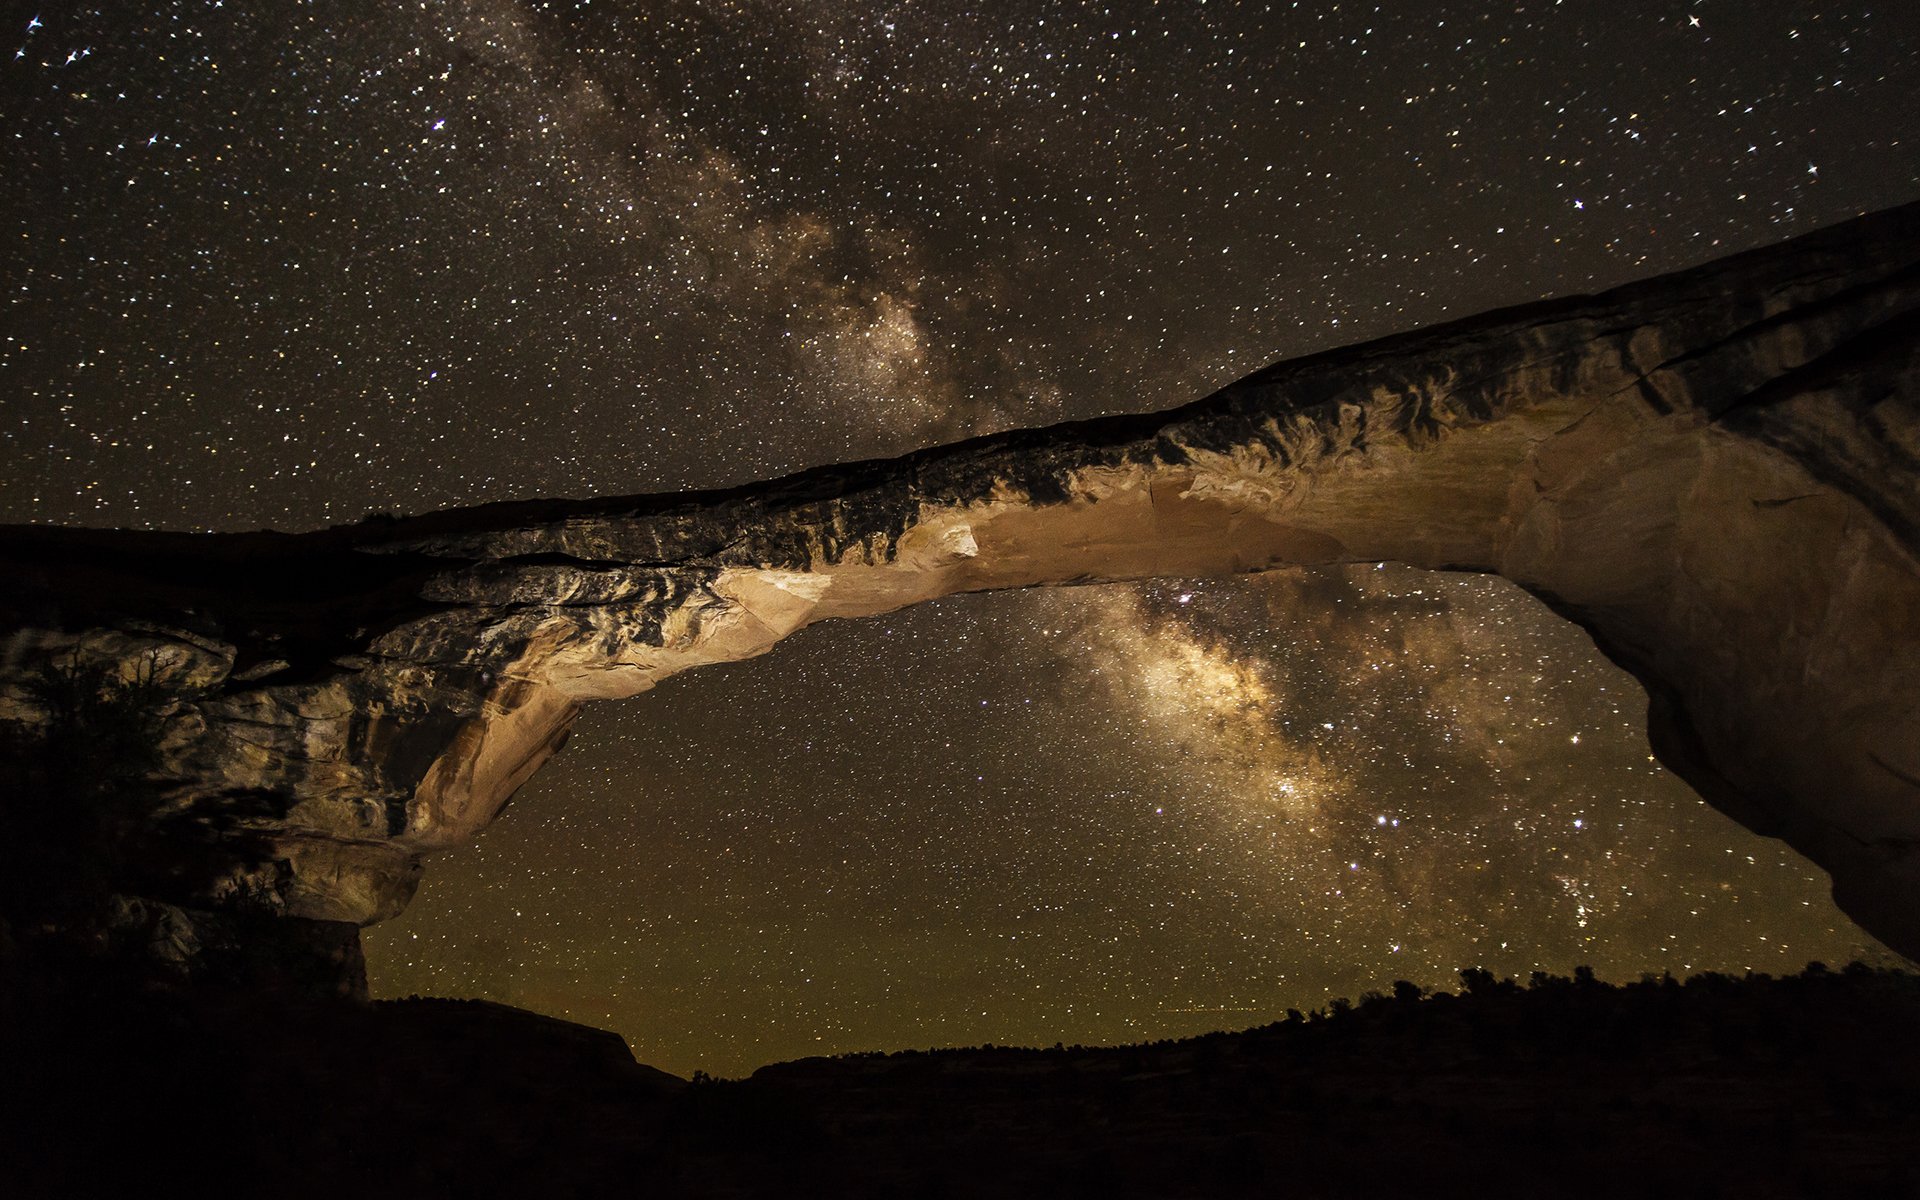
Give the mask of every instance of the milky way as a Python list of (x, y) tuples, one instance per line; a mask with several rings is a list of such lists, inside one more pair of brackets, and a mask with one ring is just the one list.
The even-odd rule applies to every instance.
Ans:
[[(193, 528), (291, 528), (517, 496), (615, 494), (723, 484), (1005, 427), (1181, 404), (1266, 362), (1509, 303), (1602, 287), (1763, 244), (1919, 195), (1920, 18), (1909, 6), (1770, 3), (1048, 4), (470, 3), (394, 5), (184, 3), (5, 10), (4, 328), (0, 330), (0, 516), (17, 521)], [(591, 710), (571, 745), (470, 853), (436, 862), (413, 910), (368, 935), (377, 989), (493, 995), (620, 1029), (649, 1062), (732, 1072), (794, 1053), (911, 1044), (1137, 1038), (1248, 1023), (1403, 977), (1439, 984), (1456, 968), (1779, 969), (1875, 949), (1830, 906), (1818, 871), (1711, 812), (1646, 756), (1643, 696), (1574, 630), (1504, 583), (1388, 569), (954, 599), (878, 620), (810, 630), (762, 660), (702, 671), (628, 704)]]

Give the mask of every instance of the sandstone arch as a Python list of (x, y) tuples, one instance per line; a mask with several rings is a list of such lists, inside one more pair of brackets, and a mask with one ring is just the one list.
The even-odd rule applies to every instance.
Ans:
[(55, 653), (128, 662), (152, 650), (180, 700), (154, 785), (153, 856), (195, 863), (124, 884), (188, 925), (239, 912), (360, 925), (394, 915), (412, 894), (423, 855), (467, 839), (559, 745), (583, 703), (634, 694), (683, 669), (756, 655), (811, 621), (874, 614), (953, 592), (1371, 560), (1503, 574), (1579, 624), (1648, 688), (1654, 751), (1710, 801), (1757, 831), (1783, 838), (1831, 872), (1841, 907), (1904, 953), (1920, 951), (1920, 204), (1616, 291), (1509, 310), (1270, 367), (1184, 409), (1020, 431), (720, 493), (498, 504), (300, 535), (145, 534), (18, 527), (0, 532), (0, 562), (15, 585), (1, 605), (0, 716), (36, 720), (21, 679)]

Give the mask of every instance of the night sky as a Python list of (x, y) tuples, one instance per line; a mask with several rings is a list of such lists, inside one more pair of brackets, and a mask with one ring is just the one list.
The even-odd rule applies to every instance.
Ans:
[[(513, 497), (621, 494), (727, 484), (1003, 428), (1182, 404), (1265, 363), (1507, 304), (1604, 287), (1761, 245), (1920, 196), (1920, 10), (1911, 4), (1597, 1), (1391, 4), (656, 2), (1, 5), (0, 521), (285, 530)], [(1787, 969), (1881, 951), (1833, 909), (1819, 871), (1713, 812), (1647, 757), (1643, 694), (1579, 633), (1504, 582), (1385, 568), (954, 598), (888, 617), (808, 629), (760, 660), (697, 671), (636, 700), (598, 708), (474, 849), (436, 861), (412, 910), (366, 935), (376, 991), (489, 996), (617, 1029), (649, 1063), (728, 1074), (797, 1054), (915, 1045), (1135, 1040), (1253, 1024), (1400, 978), (1441, 985), (1466, 964), (1507, 972)]]

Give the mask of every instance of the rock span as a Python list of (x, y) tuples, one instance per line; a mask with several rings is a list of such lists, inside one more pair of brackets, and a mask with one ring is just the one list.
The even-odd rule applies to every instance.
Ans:
[(468, 840), (562, 744), (582, 704), (632, 695), (688, 668), (757, 655), (812, 621), (875, 614), (955, 592), (1386, 560), (1506, 576), (1579, 625), (1648, 688), (1653, 750), (1707, 799), (1756, 831), (1784, 839), (1830, 872), (1841, 907), (1906, 954), (1920, 953), (1920, 204), (1604, 294), (1535, 304), (1271, 366), (1183, 409), (1025, 430), (725, 491), (570, 501), (509, 502), (303, 534), (198, 535), (16, 527), (0, 531), (1, 718), (45, 725), (34, 677), (63, 662), (150, 672), (167, 695), (157, 763), (138, 785), (148, 798), (114, 884), (129, 921), (180, 971), (207, 947), (298, 925), (353, 973), (352, 926), (395, 916), (415, 891), (423, 856)]

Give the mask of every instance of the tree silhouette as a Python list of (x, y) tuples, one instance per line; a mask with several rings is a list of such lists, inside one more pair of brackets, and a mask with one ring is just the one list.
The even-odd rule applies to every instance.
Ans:
[(28, 706), (40, 719), (0, 721), (0, 904), (13, 927), (72, 919), (105, 901), (126, 836), (148, 809), (151, 794), (145, 782), (161, 763), (161, 742), (176, 695), (161, 682), (158, 651), (144, 655), (131, 675), (123, 675), (112, 661), (84, 660), (77, 655), (49, 662), (23, 685)]

